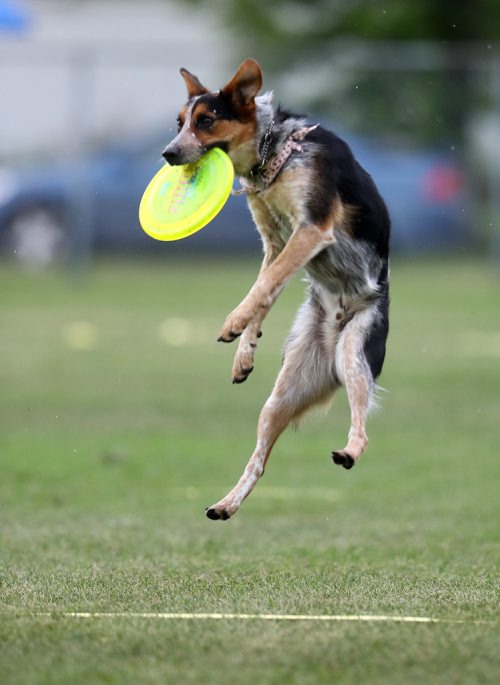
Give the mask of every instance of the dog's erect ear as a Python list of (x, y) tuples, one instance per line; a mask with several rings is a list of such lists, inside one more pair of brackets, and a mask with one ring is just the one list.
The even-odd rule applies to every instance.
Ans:
[(258, 93), (262, 86), (262, 73), (259, 65), (254, 59), (246, 59), (240, 66), (238, 70), (229, 83), (222, 89), (222, 93), (232, 104), (237, 109), (246, 108), (253, 103), (255, 97)]
[(185, 82), (187, 89), (189, 98), (205, 94), (209, 92), (207, 88), (203, 86), (197, 77), (184, 68), (180, 68), (180, 72)]

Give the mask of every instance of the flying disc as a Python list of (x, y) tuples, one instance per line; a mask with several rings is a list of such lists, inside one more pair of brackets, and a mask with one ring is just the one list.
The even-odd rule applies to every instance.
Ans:
[(193, 164), (174, 166), (166, 164), (157, 172), (148, 185), (140, 202), (139, 213), (140, 224), (146, 233), (157, 240), (172, 241), (184, 238), (198, 231), (209, 223), (218, 213), (227, 201), (233, 184), (234, 172), (232, 163), (227, 154), (218, 148), (213, 148)]

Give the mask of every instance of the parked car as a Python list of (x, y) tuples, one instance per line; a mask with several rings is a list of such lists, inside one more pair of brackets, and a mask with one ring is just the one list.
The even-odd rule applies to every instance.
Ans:
[[(200, 252), (246, 252), (259, 250), (259, 239), (243, 196), (231, 198), (209, 227), (178, 243), (160, 243), (143, 234), (138, 222), (138, 205), (147, 183), (162, 164), (161, 151), (172, 134), (168, 132), (158, 132), (149, 138), (137, 139), (112, 146), (84, 158), (67, 160), (56, 164), (27, 168), (0, 168), (0, 253), (23, 263), (42, 267), (71, 254), (78, 256), (81, 251), (150, 252), (174, 254)], [(358, 159), (374, 178), (390, 209), (393, 224), (392, 245), (394, 252), (427, 251), (455, 247), (468, 239), (465, 211), (465, 193), (462, 173), (451, 153), (435, 150), (413, 150), (385, 147), (378, 143), (347, 134), (341, 134), (349, 143)]]

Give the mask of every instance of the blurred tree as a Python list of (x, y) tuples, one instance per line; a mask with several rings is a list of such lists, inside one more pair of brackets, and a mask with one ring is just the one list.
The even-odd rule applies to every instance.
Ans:
[[(236, 58), (253, 55), (264, 65), (265, 69), (278, 75), (296, 74), (303, 75), (303, 92), (297, 99), (298, 103), (349, 122), (349, 125), (378, 130), (387, 126), (391, 131), (411, 132), (413, 136), (418, 129), (420, 139), (447, 138), (453, 139), (461, 135), (477, 86), (466, 70), (466, 43), (480, 41), (486, 42), (485, 49), (492, 49), (492, 43), (500, 38), (500, 0), (183, 0), (195, 6), (203, 4), (220, 15), (224, 23), (238, 35)], [(333, 46), (338, 39), (358, 41), (358, 49), (370, 48), (368, 41), (408, 41), (431, 40), (440, 44), (443, 68), (437, 71), (419, 68), (417, 62), (406, 70), (377, 68), (377, 53), (373, 54), (373, 69), (337, 74)], [(395, 49), (388, 57), (398, 61), (398, 53)]]
[(249, 49), (264, 55), (269, 66), (277, 68), (287, 67), (307, 55), (318, 51), (334, 38), (347, 37), (377, 40), (432, 40), (449, 42), (485, 40), (491, 41), (500, 38), (500, 3), (496, 0), (359, 0), (253, 0), (183, 0), (195, 5), (205, 4), (220, 14), (226, 23), (238, 31), (242, 54)]

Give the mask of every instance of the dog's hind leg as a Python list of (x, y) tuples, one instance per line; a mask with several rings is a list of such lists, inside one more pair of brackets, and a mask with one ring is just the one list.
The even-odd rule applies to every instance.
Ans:
[(346, 389), (351, 412), (351, 424), (348, 437), (348, 443), (344, 449), (331, 452), (333, 461), (347, 469), (355, 465), (367, 447), (366, 421), (372, 400), (375, 387), (373, 375), (365, 351), (365, 343), (374, 325), (374, 320), (377, 315), (377, 308), (373, 306), (364, 310), (356, 312), (352, 318), (346, 325), (339, 337), (336, 350), (335, 366), (338, 377)]
[(332, 361), (325, 353), (321, 336), (317, 333), (320, 329), (318, 318), (321, 314), (317, 307), (308, 300), (301, 308), (285, 349), (283, 364), (272, 392), (261, 412), (258, 423), (256, 447), (238, 483), (223, 499), (207, 509), (207, 516), (212, 519), (227, 519), (237, 511), (242, 502), (250, 493), (258, 480), (263, 474), (268, 457), (275, 442), (291, 421), (297, 420), (306, 410), (315, 404), (327, 400), (337, 386)]

